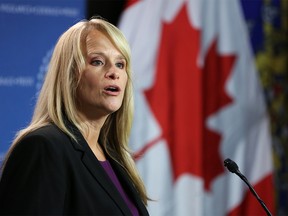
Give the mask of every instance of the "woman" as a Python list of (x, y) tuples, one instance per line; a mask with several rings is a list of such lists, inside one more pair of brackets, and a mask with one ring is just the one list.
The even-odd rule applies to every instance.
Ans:
[(94, 18), (89, 21), (82, 21), (69, 28), (59, 39), (54, 50), (46, 77), (37, 102), (31, 123), (27, 128), (19, 132), (10, 148), (3, 166), (3, 170), (0, 183), (0, 214), (5, 214), (88, 215), (148, 215), (145, 205), (147, 205), (147, 198), (144, 186), (137, 172), (132, 158), (128, 150), (127, 144), (131, 126), (133, 105), (129, 46), (122, 33), (115, 26), (102, 19)]

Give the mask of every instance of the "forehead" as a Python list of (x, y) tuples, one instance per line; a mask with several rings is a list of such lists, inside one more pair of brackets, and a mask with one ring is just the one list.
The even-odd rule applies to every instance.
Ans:
[(86, 42), (87, 52), (89, 53), (101, 48), (104, 49), (112, 49), (117, 50), (117, 49), (109, 38), (105, 34), (98, 30), (93, 30), (87, 34)]

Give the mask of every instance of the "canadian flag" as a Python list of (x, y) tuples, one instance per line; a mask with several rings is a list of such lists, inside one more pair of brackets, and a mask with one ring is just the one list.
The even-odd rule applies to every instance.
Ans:
[(212, 216), (233, 215), (264, 215), (265, 211), (249, 191), (246, 185), (237, 177), (224, 169), (223, 162), (225, 158), (230, 158), (237, 162), (241, 172), (245, 175), (271, 212), (274, 213), (274, 192), (272, 175), (273, 171), (269, 125), (263, 94), (257, 74), (240, 3), (236, 0), (129, 0), (127, 6), (122, 14), (119, 26), (129, 41), (132, 51), (132, 62), (135, 96), (135, 118), (130, 141), (131, 147), (136, 153), (137, 165), (146, 186), (149, 195), (154, 201), (149, 202), (148, 208), (151, 215), (162, 216), (171, 215), (175, 216), (198, 215)]

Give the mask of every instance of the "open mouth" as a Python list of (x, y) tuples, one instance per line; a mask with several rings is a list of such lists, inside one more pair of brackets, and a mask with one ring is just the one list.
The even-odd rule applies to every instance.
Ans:
[(117, 86), (109, 86), (105, 88), (105, 91), (110, 92), (119, 92), (120, 90), (121, 89)]

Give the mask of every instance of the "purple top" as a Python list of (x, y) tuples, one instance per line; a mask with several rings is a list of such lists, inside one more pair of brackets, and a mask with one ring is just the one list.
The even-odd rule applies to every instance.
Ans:
[(123, 189), (123, 188), (118, 179), (110, 163), (107, 159), (106, 161), (100, 161), (101, 164), (104, 169), (109, 176), (112, 181), (118, 190), (125, 202), (129, 208), (133, 216), (139, 216), (139, 214), (138, 210), (134, 204), (128, 196)]

